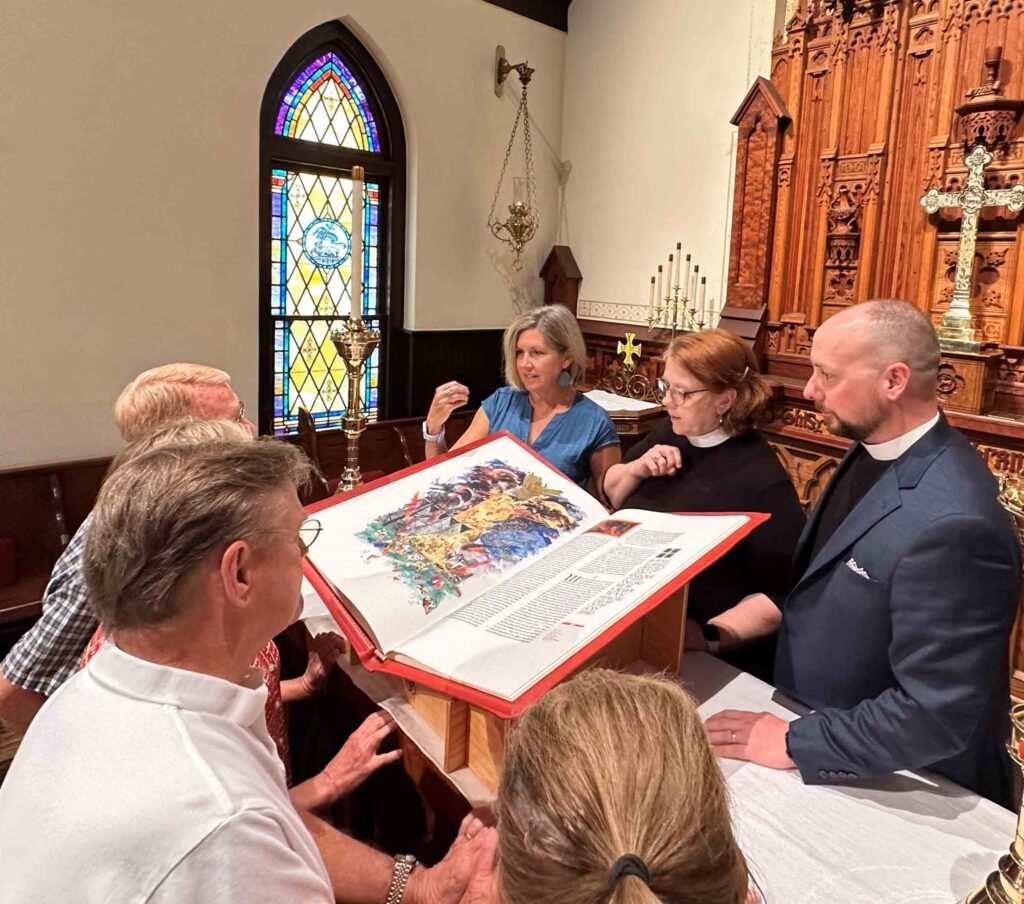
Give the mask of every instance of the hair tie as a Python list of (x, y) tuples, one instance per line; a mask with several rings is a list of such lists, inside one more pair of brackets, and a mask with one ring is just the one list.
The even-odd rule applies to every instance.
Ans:
[(650, 876), (647, 866), (641, 858), (634, 854), (627, 854), (618, 858), (611, 868), (609, 876), (608, 889), (610, 893), (623, 876), (631, 875), (640, 879), (646, 884), (650, 884)]

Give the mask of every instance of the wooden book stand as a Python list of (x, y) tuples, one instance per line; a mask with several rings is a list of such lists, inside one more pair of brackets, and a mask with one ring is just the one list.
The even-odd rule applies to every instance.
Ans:
[[(467, 766), (491, 791), (496, 790), (501, 777), (506, 736), (511, 722), (476, 706), (407, 680), (405, 684), (407, 698), (428, 724), (444, 740), (443, 770), (448, 773)], [(595, 666), (622, 669), (639, 667), (676, 673), (680, 667), (683, 647), (688, 585), (672, 594), (588, 659), (579, 669)]]

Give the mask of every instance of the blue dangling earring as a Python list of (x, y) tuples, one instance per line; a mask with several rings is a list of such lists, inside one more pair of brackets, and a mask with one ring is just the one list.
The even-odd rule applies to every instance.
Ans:
[(563, 368), (560, 373), (557, 381), (559, 386), (563, 388), (567, 388), (571, 386), (572, 380), (570, 370), (567, 368)]

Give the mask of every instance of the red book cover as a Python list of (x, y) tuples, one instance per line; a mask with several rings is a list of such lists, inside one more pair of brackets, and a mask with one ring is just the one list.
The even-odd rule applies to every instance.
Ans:
[[(349, 612), (330, 581), (326, 580), (314, 564), (306, 559), (305, 573), (344, 633), (361, 663), (370, 671), (378, 671), (412, 681), (470, 703), (503, 718), (514, 718), (632, 625), (732, 548), (753, 530), (768, 519), (769, 515), (757, 513), (717, 513), (723, 515), (744, 515), (748, 521), (629, 611), (611, 625), (537, 680), (529, 689), (511, 701), (405, 663), (381, 657), (370, 638)], [(357, 488), (349, 493), (313, 504), (306, 510), (312, 515), (414, 474), (436, 466), (439, 462), (460, 456), (503, 437), (511, 439), (549, 471), (555, 470), (528, 446), (509, 434), (502, 432)], [(716, 517), (709, 513), (693, 517)]]

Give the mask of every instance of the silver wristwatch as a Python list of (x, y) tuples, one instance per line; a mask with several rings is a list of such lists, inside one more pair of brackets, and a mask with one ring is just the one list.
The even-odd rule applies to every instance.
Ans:
[(399, 904), (402, 900), (409, 878), (417, 862), (416, 856), (408, 854), (396, 855), (392, 878), (385, 904)]
[(443, 423), (438, 433), (435, 435), (428, 432), (427, 420), (422, 421), (422, 436), (425, 441), (437, 443), (442, 442), (445, 434), (445, 426)]

